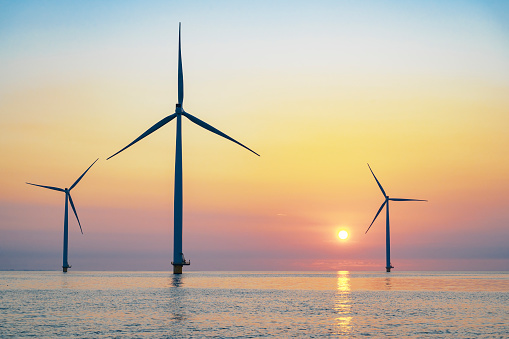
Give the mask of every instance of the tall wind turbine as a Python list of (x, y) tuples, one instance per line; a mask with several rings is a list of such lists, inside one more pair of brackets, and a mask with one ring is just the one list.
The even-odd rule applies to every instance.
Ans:
[(68, 268), (72, 268), (68, 263), (68, 206), (70, 202), (70, 204), (76, 217), (82, 234), (83, 233), (79, 219), (71, 196), (70, 192), (80, 181), (88, 171), (95, 163), (98, 159), (97, 158), (82, 175), (68, 188), (60, 188), (51, 186), (47, 186), (30, 183), (27, 182), (27, 184), (40, 187), (46, 188), (52, 190), (63, 192), (65, 193), (65, 207), (64, 226), (63, 249), (63, 267), (62, 265), (63, 272), (67, 272)]
[(376, 214), (372, 222), (365, 233), (367, 233), (382, 210), (386, 205), (386, 272), (390, 272), (391, 268), (395, 268), (391, 265), (390, 256), (390, 234), (389, 211), (389, 201), (428, 201), (426, 200), (412, 199), (394, 198), (390, 198), (385, 192), (382, 186), (376, 177), (368, 163), (368, 166), (376, 181), (385, 199), (383, 203)]
[(152, 133), (176, 118), (176, 141), (175, 164), (174, 201), (174, 237), (173, 260), (172, 262), (174, 274), (181, 274), (183, 265), (190, 265), (190, 261), (186, 261), (182, 249), (182, 233), (183, 211), (182, 162), (182, 141), (181, 132), (182, 116), (184, 116), (197, 125), (209, 131), (227, 139), (241, 146), (259, 156), (259, 154), (208, 124), (183, 110), (184, 88), (181, 49), (181, 33), (180, 35), (181, 26), (179, 22), (178, 71), (178, 102), (174, 113), (162, 119), (121, 150), (109, 157), (107, 160), (118, 154)]

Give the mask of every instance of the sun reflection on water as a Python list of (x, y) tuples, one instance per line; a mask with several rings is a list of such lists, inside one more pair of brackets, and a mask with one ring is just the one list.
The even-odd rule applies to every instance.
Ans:
[(352, 326), (351, 322), (353, 317), (351, 315), (351, 306), (350, 293), (351, 289), (350, 280), (350, 275), (349, 271), (337, 271), (337, 286), (336, 297), (334, 305), (334, 310), (336, 314), (335, 321), (335, 333), (343, 335), (352, 333)]

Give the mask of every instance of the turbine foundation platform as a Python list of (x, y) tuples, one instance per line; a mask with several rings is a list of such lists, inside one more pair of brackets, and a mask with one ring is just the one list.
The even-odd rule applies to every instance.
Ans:
[(386, 272), (391, 272), (391, 268), (395, 268), (391, 265), (390, 267), (386, 267)]
[(176, 264), (173, 262), (170, 263), (173, 265), (173, 273), (176, 274), (182, 274), (183, 272), (183, 266), (188, 265), (190, 265), (190, 261), (185, 261), (185, 259), (183, 263)]

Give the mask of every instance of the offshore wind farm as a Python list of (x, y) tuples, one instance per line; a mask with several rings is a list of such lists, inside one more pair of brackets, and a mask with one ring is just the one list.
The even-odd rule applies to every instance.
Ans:
[[(7, 337), (158, 337), (165, 338), (328, 337), (339, 338), (506, 337), (509, 330), (508, 176), (509, 4), (505, 1), (344, 1), (168, 2), (66, 2), (0, 1), (0, 199), (0, 334)], [(108, 157), (83, 171), (82, 160)], [(68, 230), (75, 222), (82, 232)], [(65, 222), (62, 252), (62, 216)], [(162, 128), (174, 121), (177, 128)]]

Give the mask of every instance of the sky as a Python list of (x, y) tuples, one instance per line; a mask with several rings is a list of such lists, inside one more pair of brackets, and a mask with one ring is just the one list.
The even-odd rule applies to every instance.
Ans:
[[(509, 270), (509, 94), (509, 5), (503, 1), (135, 1), (0, 1), (0, 270), (60, 270), (65, 194), (31, 186), (24, 182), (68, 188), (95, 159), (100, 159), (71, 193), (84, 231), (83, 236), (72, 214), (69, 220), (69, 262), (75, 270), (171, 270), (173, 239), (173, 189), (175, 146), (175, 121), (110, 160), (105, 160), (162, 118), (174, 112), (177, 95), (178, 23), (182, 22), (182, 50), (185, 90), (184, 109), (259, 153), (260, 158), (233, 143), (183, 120), (184, 215), (183, 252), (192, 264), (184, 270), (306, 271), (321, 270), (385, 270), (385, 214), (380, 215), (368, 233), (364, 234), (384, 199), (368, 168), (368, 162), (390, 197), (424, 199), (429, 202), (393, 202), (390, 207), (392, 263), (396, 271), (425, 270)], [(336, 235), (343, 228), (351, 235), (343, 242)]]

